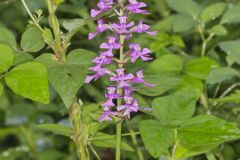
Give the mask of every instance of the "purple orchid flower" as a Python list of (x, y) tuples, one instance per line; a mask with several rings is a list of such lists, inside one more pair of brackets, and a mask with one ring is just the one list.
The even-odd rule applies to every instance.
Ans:
[(123, 16), (119, 17), (119, 19), (120, 23), (118, 24), (114, 23), (112, 24), (112, 28), (116, 33), (121, 34), (129, 34), (129, 32), (128, 28), (129, 28), (134, 26), (134, 22), (132, 21), (128, 23), (127, 21), (128, 17), (126, 16)]
[(110, 116), (114, 116), (118, 115), (118, 112), (110, 111), (107, 111), (103, 112), (104, 113), (100, 116), (99, 121), (99, 122), (108, 121), (112, 121), (112, 117)]
[(132, 63), (136, 62), (137, 59), (140, 58), (143, 60), (141, 61), (148, 61), (153, 59), (148, 56), (150, 56), (149, 54), (151, 51), (149, 49), (145, 48), (142, 50), (139, 44), (133, 43), (129, 45), (129, 47), (131, 50), (130, 54), (131, 58), (131, 62), (134, 62)]
[(132, 80), (132, 83), (143, 84), (148, 87), (154, 87), (155, 85), (154, 84), (150, 84), (150, 83), (144, 81), (143, 78), (144, 78), (143, 71), (141, 70), (136, 73), (136, 78), (135, 76)]
[(133, 74), (125, 74), (124, 71), (126, 69), (121, 68), (116, 70), (117, 76), (113, 77), (110, 78), (110, 81), (117, 81), (119, 82), (118, 87), (119, 88), (129, 87), (130, 85), (125, 81), (130, 80), (132, 80), (134, 78)]
[(123, 105), (121, 105), (117, 107), (117, 111), (123, 111), (123, 117), (125, 117), (130, 118), (130, 114), (133, 112), (137, 112), (139, 110), (139, 106), (136, 99), (135, 99), (131, 97), (124, 97), (126, 103)]
[(112, 7), (113, 3), (113, 0), (100, 0), (100, 1), (97, 5), (99, 9), (99, 10), (92, 9), (91, 12), (91, 17), (95, 17), (101, 13), (105, 11), (109, 11)]
[(98, 22), (97, 28), (97, 32), (95, 32), (89, 33), (88, 38), (90, 40), (94, 38), (94, 36), (95, 38), (97, 34), (102, 33), (107, 30), (109, 29), (107, 24), (104, 24), (102, 19), (99, 19)]
[(103, 43), (99, 46), (101, 47), (99, 48), (112, 50), (115, 49), (120, 49), (121, 45), (118, 41), (118, 39), (114, 36), (109, 36), (108, 39), (108, 43)]
[(146, 24), (143, 23), (141, 19), (138, 24), (134, 29), (134, 32), (137, 33), (146, 33), (153, 36), (154, 35), (158, 34), (157, 33), (156, 31), (148, 31), (150, 28), (150, 26)]
[(129, 0), (129, 3), (131, 4), (127, 5), (127, 10), (128, 10), (133, 13), (138, 14), (148, 14), (148, 12), (146, 10), (140, 9), (148, 6), (145, 4), (147, 3), (139, 2), (136, 0)]
[(94, 80), (95, 81), (101, 77), (103, 77), (103, 76), (108, 74), (109, 76), (110, 74), (109, 70), (105, 69), (106, 68), (101, 68), (97, 66), (98, 67), (93, 68), (95, 67), (92, 67), (89, 69), (98, 72), (94, 75), (87, 75), (85, 82), (85, 83), (89, 83)]

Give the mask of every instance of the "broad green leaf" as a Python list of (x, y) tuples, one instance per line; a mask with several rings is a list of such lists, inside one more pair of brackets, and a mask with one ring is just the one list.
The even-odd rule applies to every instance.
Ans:
[(193, 115), (194, 114), (197, 100), (195, 92), (190, 90), (184, 90), (184, 91), (173, 94), (166, 96), (157, 98), (152, 102), (153, 112), (155, 117), (159, 120), (162, 125), (173, 126), (177, 126), (182, 124), (190, 119)]
[(202, 93), (204, 88), (203, 83), (201, 80), (188, 76), (183, 76), (181, 81), (178, 87), (174, 89), (176, 89), (175, 93), (176, 92), (185, 92), (189, 90), (191, 90), (193, 93), (194, 94), (195, 92), (196, 98), (200, 97)]
[(72, 32), (76, 30), (80, 27), (84, 26), (86, 23), (86, 19), (70, 19), (72, 20), (67, 20), (63, 21), (63, 27), (70, 32)]
[(204, 79), (208, 77), (206, 76), (208, 76), (211, 69), (212, 68), (214, 67), (215, 63), (214, 61), (207, 57), (203, 57), (199, 58), (193, 59), (189, 61), (185, 64), (184, 71), (186, 74), (195, 78)]
[(215, 3), (205, 8), (202, 12), (200, 16), (202, 22), (205, 23), (210, 22), (208, 21), (214, 20), (220, 16), (221, 16), (226, 7), (226, 4), (221, 2), (217, 2), (219, 3)]
[(211, 32), (218, 36), (223, 36), (227, 35), (228, 32), (226, 28), (222, 25), (217, 25), (215, 26), (214, 26), (211, 28)]
[(45, 42), (49, 45), (51, 45), (54, 39), (53, 38), (52, 31), (48, 28), (44, 28), (43, 33), (42, 31), (42, 36)]
[(37, 153), (38, 160), (48, 160), (46, 159), (51, 160), (58, 160), (64, 157), (64, 153), (58, 150), (50, 149), (46, 149), (48, 150), (45, 150), (38, 152)]
[(72, 135), (72, 129), (70, 127), (62, 125), (56, 124), (44, 124), (40, 125), (36, 125), (35, 128), (50, 132), (53, 132), (55, 134), (61, 135), (69, 137), (73, 136)]
[(2, 84), (0, 82), (0, 96), (2, 96), (4, 89)]
[(228, 9), (224, 14), (221, 20), (222, 25), (223, 24), (228, 23), (239, 23), (240, 21), (240, 5), (236, 5), (238, 6), (233, 6), (233, 7)]
[(10, 47), (15, 48), (17, 47), (17, 45), (15, 37), (12, 32), (11, 32), (8, 30), (4, 28), (0, 28), (0, 43), (5, 43), (9, 45)]
[(62, 99), (66, 107), (69, 108), (71, 104), (72, 104), (77, 93), (79, 89), (84, 83), (86, 74), (87, 74), (87, 69), (86, 65), (70, 65), (64, 64), (66, 65), (56, 65), (48, 69), (48, 72), (49, 80), (54, 89), (55, 89)]
[(175, 136), (174, 134), (174, 130), (170, 128), (162, 126), (160, 126), (159, 122), (152, 120), (145, 120), (141, 122), (140, 123), (140, 128), (139, 128), (142, 139), (146, 148), (151, 155), (155, 158), (157, 158), (161, 156), (162, 155), (166, 155), (168, 152), (168, 148), (173, 144)]
[[(116, 146), (116, 137), (113, 135), (106, 134), (104, 133), (99, 132), (95, 134), (91, 141), (91, 143), (95, 145), (96, 146), (106, 148), (115, 148)], [(121, 149), (123, 150), (130, 151), (134, 151), (134, 150), (131, 146), (126, 143), (127, 142), (122, 141), (121, 144)]]
[(149, 72), (151, 72), (149, 71), (159, 73), (164, 72), (174, 72), (179, 73), (181, 72), (183, 67), (183, 63), (182, 59), (178, 56), (173, 54), (166, 54), (168, 55), (164, 55), (155, 60), (151, 63), (149, 64), (145, 70)]
[(175, 32), (185, 32), (191, 30), (196, 23), (191, 17), (185, 15), (179, 14), (177, 16), (176, 14), (173, 18), (172, 25), (174, 33)]
[(36, 52), (42, 49), (45, 45), (42, 35), (42, 33), (37, 27), (33, 26), (30, 27), (24, 32), (22, 36), (20, 45), (23, 50), (27, 52)]
[(223, 81), (228, 80), (234, 77), (240, 77), (240, 74), (236, 69), (228, 67), (220, 67), (222, 68), (217, 68), (212, 70), (209, 75), (206, 81), (207, 81), (208, 84), (212, 84), (219, 83)]
[(222, 98), (214, 99), (213, 100), (214, 102), (225, 103), (229, 102), (232, 103), (230, 102), (240, 103), (240, 90), (236, 90), (235, 92), (228, 96)]
[(13, 62), (14, 57), (14, 53), (12, 49), (7, 45), (5, 44), (1, 44), (0, 42), (0, 73), (7, 71), (12, 64)]
[(213, 144), (215, 145), (208, 145), (198, 146), (184, 147), (180, 144), (178, 143), (177, 147), (176, 148), (174, 153), (175, 159), (176, 160), (181, 160), (185, 158), (187, 158), (205, 153), (216, 147), (217, 147), (218, 143), (217, 145)]
[(23, 63), (29, 62), (34, 60), (34, 58), (31, 54), (27, 53), (24, 53), (20, 52), (22, 53), (17, 53), (14, 58), (13, 63), (12, 65), (15, 66), (19, 65)]
[(226, 41), (219, 44), (220, 48), (226, 53), (234, 59), (234, 61), (238, 63), (239, 65), (240, 63), (240, 41), (236, 41), (238, 40), (234, 41)]
[(181, 58), (175, 55), (171, 54), (167, 54), (160, 57), (148, 65), (144, 70), (144, 78), (147, 82), (157, 85), (153, 87), (151, 87), (139, 86), (139, 88), (138, 92), (145, 95), (150, 96), (156, 96), (160, 95), (169, 90), (172, 89), (178, 85), (180, 81), (180, 74), (182, 70), (183, 66), (183, 62)]
[(92, 65), (92, 62), (91, 62), (94, 57), (97, 56), (94, 52), (88, 50), (82, 49), (76, 49), (72, 51), (68, 54), (66, 62), (69, 64), (83, 64), (88, 66)]
[(169, 6), (171, 8), (177, 12), (183, 14), (190, 16), (195, 20), (197, 19), (200, 13), (201, 9), (199, 5), (193, 0), (180, 0), (182, 1), (176, 0), (165, 0)]
[(222, 119), (220, 119), (211, 115), (201, 115), (193, 118), (183, 125), (178, 129), (178, 137), (180, 141), (181, 144), (185, 147), (213, 145), (233, 140), (238, 139), (240, 138), (240, 129), (236, 127), (236, 124), (228, 122)]
[(48, 103), (49, 101), (49, 93), (48, 82), (47, 71), (45, 67), (40, 63), (36, 62), (29, 62), (20, 65), (14, 68), (6, 75), (5, 80), (7, 85), (16, 93), (26, 98), (28, 98), (32, 100), (37, 101), (44, 103)]
[(49, 53), (46, 53), (42, 54), (34, 60), (41, 63), (44, 65), (46, 65), (44, 66), (48, 69), (56, 65), (58, 65), (58, 61), (56, 56), (53, 54)]

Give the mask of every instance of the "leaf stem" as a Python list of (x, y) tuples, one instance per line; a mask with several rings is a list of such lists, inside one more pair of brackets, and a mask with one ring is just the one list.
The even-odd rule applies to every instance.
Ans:
[(56, 55), (61, 63), (65, 63), (66, 59), (66, 48), (63, 47), (61, 35), (60, 29), (57, 17), (56, 17), (55, 13), (57, 6), (54, 0), (46, 0), (46, 3), (48, 7), (49, 15), (49, 21), (51, 28), (52, 28), (55, 40), (55, 44), (54, 51)]
[(42, 27), (40, 26), (38, 22), (34, 17), (27, 5), (25, 1), (26, 0), (21, 0), (22, 3), (24, 7), (28, 13), (30, 17), (36, 26), (42, 31), (43, 31)]
[(91, 144), (89, 144), (89, 146), (91, 150), (97, 159), (97, 160), (101, 160), (101, 158), (100, 157)]

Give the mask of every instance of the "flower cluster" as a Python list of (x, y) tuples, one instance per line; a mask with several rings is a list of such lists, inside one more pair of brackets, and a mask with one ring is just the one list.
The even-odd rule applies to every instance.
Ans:
[[(134, 74), (131, 73), (127, 74), (123, 66), (128, 63), (135, 63), (138, 59), (143, 61), (147, 61), (151, 60), (150, 53), (151, 51), (147, 48), (141, 48), (140, 44), (134, 43), (129, 43), (125, 50), (124, 46), (124, 42), (128, 41), (134, 34), (145, 33), (155, 36), (156, 32), (149, 31), (150, 26), (146, 24), (145, 25), (141, 19), (136, 25), (134, 21), (130, 21), (128, 17), (129, 14), (148, 14), (148, 12), (144, 9), (147, 5), (145, 3), (134, 0), (101, 0), (97, 5), (99, 9), (91, 9), (91, 16), (95, 17), (104, 12), (108, 11), (113, 10), (118, 18), (116, 22), (110, 22), (106, 23), (103, 19), (99, 19), (97, 27), (96, 32), (90, 33), (88, 38), (92, 39), (101, 33), (108, 31), (115, 33), (112, 35), (107, 37), (107, 42), (102, 43), (100, 46), (101, 50), (99, 56), (93, 59), (92, 62), (96, 64), (95, 66), (88, 68), (94, 73), (91, 75), (87, 75), (85, 82), (90, 83), (91, 81), (95, 81), (101, 77), (105, 76), (109, 76), (110, 82), (113, 84), (107, 88), (107, 92), (105, 96), (107, 100), (102, 105), (104, 111), (102, 115), (99, 119), (100, 122), (105, 121), (111, 121), (113, 116), (116, 116), (124, 118), (130, 118), (130, 114), (144, 108), (139, 106), (139, 105), (136, 99), (132, 97), (132, 94), (136, 89), (133, 88), (133, 84), (142, 84), (148, 87), (153, 87), (154, 85), (144, 81), (143, 71), (141, 70)], [(117, 64), (118, 68), (113, 71), (107, 67), (111, 64)]]

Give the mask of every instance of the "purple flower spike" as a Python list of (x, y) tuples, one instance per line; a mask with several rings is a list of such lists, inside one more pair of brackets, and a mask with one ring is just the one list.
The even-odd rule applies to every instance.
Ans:
[(97, 5), (99, 9), (99, 10), (92, 9), (91, 12), (91, 17), (95, 17), (101, 13), (105, 11), (107, 11), (111, 9), (113, 4), (113, 0), (100, 0), (100, 1)]
[(143, 84), (148, 87), (153, 87), (156, 85), (148, 83), (143, 80), (144, 76), (143, 75), (143, 71), (141, 70), (142, 71), (138, 71), (136, 74), (136, 78), (135, 76), (132, 80), (132, 83)]
[(151, 31), (153, 32), (148, 31), (150, 28), (150, 26), (146, 24), (143, 23), (142, 20), (140, 20), (138, 25), (134, 28), (134, 32), (137, 33), (146, 33), (150, 35), (155, 35), (158, 33), (155, 31)]
[(130, 54), (131, 58), (131, 62), (134, 62), (132, 63), (136, 62), (137, 59), (140, 58), (143, 60), (141, 61), (147, 61), (153, 59), (148, 56), (150, 56), (149, 54), (151, 51), (149, 49), (145, 48), (143, 50), (141, 49), (139, 44), (133, 43), (129, 45), (129, 47), (131, 50)]
[(100, 116), (99, 121), (99, 122), (108, 121), (112, 121), (112, 117), (110, 116), (114, 116), (118, 115), (118, 112), (110, 111), (107, 111), (103, 112), (104, 113)]
[(140, 9), (146, 7), (148, 6), (146, 4), (142, 2), (138, 2), (137, 0), (129, 0), (130, 4), (126, 6), (128, 7), (127, 8), (130, 12), (138, 14), (148, 14), (148, 13), (146, 10)]
[(89, 33), (88, 38), (90, 40), (94, 38), (94, 36), (95, 38), (97, 34), (102, 33), (107, 30), (109, 29), (107, 24), (104, 24), (102, 19), (99, 19), (98, 22), (97, 28), (97, 32), (95, 32)]
[[(143, 84), (148, 87), (153, 87), (154, 85), (144, 81), (143, 71), (138, 71), (135, 76), (131, 73), (126, 73), (125, 69), (125, 65), (129, 63), (135, 63), (137, 60), (148, 61), (153, 59), (150, 56), (151, 51), (147, 48), (141, 48), (140, 44), (132, 43), (127, 42), (133, 37), (134, 33), (146, 33), (150, 35), (154, 35), (158, 32), (153, 31), (149, 31), (150, 27), (149, 25), (145, 24), (140, 20), (137, 25), (129, 18), (129, 13), (134, 14), (148, 14), (148, 12), (143, 8), (147, 7), (146, 3), (135, 0), (125, 0), (121, 1), (105, 0), (101, 0), (98, 4), (98, 9), (91, 10), (91, 16), (95, 17), (103, 12), (108, 11), (113, 8), (114, 3), (122, 3), (118, 5), (115, 5), (113, 11), (116, 13), (113, 15), (117, 16), (116, 21), (112, 21), (104, 23), (102, 19), (99, 19), (96, 29), (96, 32), (89, 33), (88, 38), (92, 39), (98, 35), (108, 30), (114, 33), (108, 37), (106, 42), (101, 43), (100, 47), (101, 51), (99, 51), (100, 55), (93, 59), (92, 62), (96, 65), (88, 68), (95, 73), (91, 75), (87, 75), (85, 82), (88, 83), (109, 74), (110, 78), (111, 86), (107, 88), (107, 92), (105, 95), (106, 101), (101, 105), (104, 111), (100, 118), (99, 117), (99, 122), (106, 121), (111, 121), (115, 117), (130, 118), (131, 114), (139, 111), (140, 110), (148, 111), (152, 109), (139, 107), (138, 103), (133, 94), (136, 90), (133, 85), (135, 83), (139, 84)], [(114, 66), (118, 66), (118, 69), (109, 69)], [(129, 50), (125, 48), (128, 43)]]
[(121, 45), (118, 41), (116, 37), (114, 36), (109, 36), (108, 39), (108, 43), (102, 43), (100, 46), (100, 48), (105, 49), (113, 50), (114, 49), (120, 49)]

